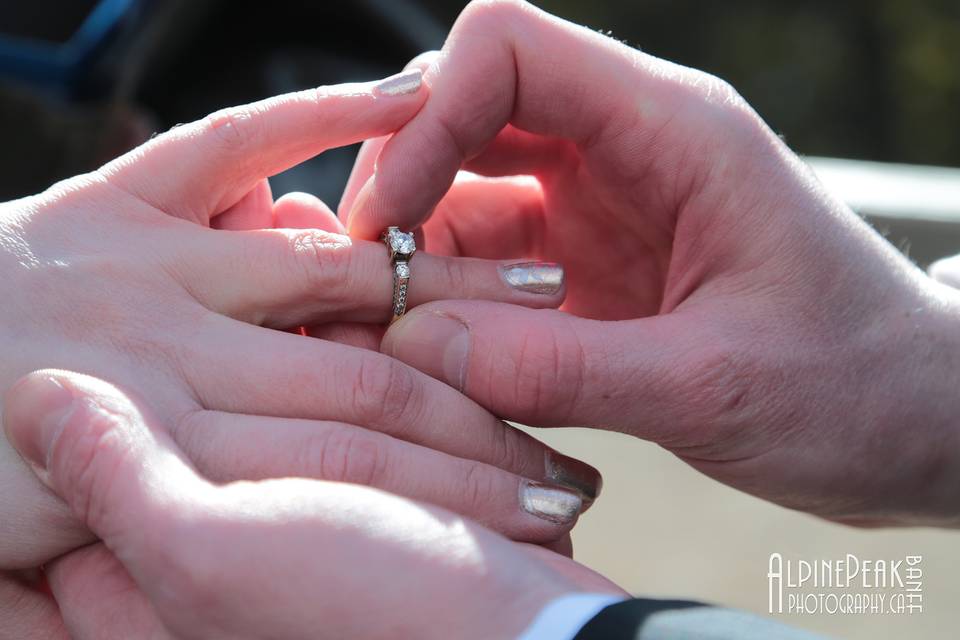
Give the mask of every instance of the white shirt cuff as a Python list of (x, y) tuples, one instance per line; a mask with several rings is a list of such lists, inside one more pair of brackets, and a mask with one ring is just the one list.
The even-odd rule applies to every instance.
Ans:
[(517, 640), (572, 640), (587, 622), (598, 614), (601, 610), (627, 598), (617, 595), (593, 593), (577, 593), (559, 597), (548, 603)]

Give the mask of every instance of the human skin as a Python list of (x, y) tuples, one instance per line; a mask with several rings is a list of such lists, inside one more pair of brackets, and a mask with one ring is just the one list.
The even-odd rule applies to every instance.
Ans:
[(538, 546), (513, 542), (449, 511), (357, 485), (293, 478), (215, 485), (200, 476), (165, 428), (144, 404), (101, 380), (61, 371), (40, 371), (23, 378), (8, 399), (4, 423), (10, 441), (43, 481), (102, 542), (56, 561), (47, 569), (51, 587), (64, 615), (63, 633), (76, 640), (114, 638), (451, 638), (515, 638), (547, 602), (559, 596), (584, 591), (624, 594), (618, 587), (568, 559)]
[[(324, 87), (225, 110), (162, 135), (92, 173), (60, 183), (40, 195), (0, 205), (0, 389), (6, 391), (25, 372), (46, 366), (73, 367), (122, 383), (151, 406), (198, 469), (214, 481), (300, 476), (367, 484), (457, 509), (519, 540), (562, 544), (578, 513), (536, 513), (523, 509), (525, 495), (543, 492), (580, 507), (586, 494), (541, 487), (535, 482), (573, 482), (586, 491), (600, 481), (594, 470), (555, 454), (448, 387), (382, 354), (285, 332), (306, 323), (337, 321), (381, 323), (390, 318), (391, 283), (387, 250), (380, 242), (357, 241), (322, 229), (249, 229), (250, 221), (297, 212), (296, 197), (275, 208), (265, 178), (326, 149), (393, 131), (418, 112), (428, 93), (419, 85), (399, 94), (393, 81)], [(93, 540), (92, 534), (40, 485), (5, 440), (0, 442), (0, 570), (29, 569)], [(411, 305), (442, 296), (487, 297), (537, 306), (559, 304), (563, 290), (541, 295), (509, 287), (493, 261), (442, 258), (424, 253), (413, 257), (413, 266), (424, 279), (411, 287)]]
[(444, 301), (421, 306), (385, 333), (381, 351), (445, 381), (498, 415), (535, 426), (583, 426), (621, 431), (659, 443), (697, 469), (725, 483), (791, 508), (856, 525), (957, 525), (960, 347), (958, 294), (922, 273), (822, 187), (808, 168), (727, 83), (708, 74), (666, 62), (515, 0), (473, 2), (461, 15), (443, 49), (424, 64), (432, 99), (400, 132), (365, 147), (340, 207), (353, 236), (369, 238), (385, 224), (422, 228), (430, 249), (449, 255), (558, 261), (566, 267), (568, 296), (560, 310), (531, 310), (494, 302)]

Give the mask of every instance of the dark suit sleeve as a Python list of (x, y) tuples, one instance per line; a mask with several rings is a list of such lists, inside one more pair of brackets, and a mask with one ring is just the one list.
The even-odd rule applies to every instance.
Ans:
[(613, 604), (603, 609), (580, 630), (573, 640), (817, 640), (822, 640), (822, 636), (784, 626), (766, 618), (730, 609), (715, 607), (691, 601), (635, 599)]

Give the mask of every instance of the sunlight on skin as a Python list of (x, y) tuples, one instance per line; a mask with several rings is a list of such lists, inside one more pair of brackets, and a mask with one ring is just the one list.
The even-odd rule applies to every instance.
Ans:
[[(517, 635), (545, 603), (562, 594), (592, 589), (617, 593), (617, 588), (568, 559), (510, 541), (455, 514), (367, 487), (296, 478), (232, 483), (218, 487), (197, 476), (169, 435), (142, 405), (101, 380), (57, 370), (32, 374), (17, 385), (21, 393), (11, 397), (5, 426), (9, 437), (50, 488), (65, 501), (123, 565), (132, 584), (120, 588), (123, 572), (109, 571), (111, 587), (140, 602), (145, 598), (169, 632), (190, 637), (258, 637), (284, 630), (289, 637), (300, 637), (322, 627), (333, 637), (364, 637), (386, 633), (430, 637), (428, 627), (444, 638), (451, 623), (487, 638)], [(57, 598), (77, 602), (73, 588), (97, 586), (57, 576), (52, 582)], [(106, 596), (85, 619), (111, 620), (101, 613), (116, 602)], [(357, 616), (352, 609), (360, 603), (375, 603), (378, 616)], [(156, 626), (156, 620), (142, 619), (140, 625)], [(397, 589), (397, 576), (403, 576), (404, 589)], [(138, 617), (148, 611), (137, 604)], [(270, 607), (261, 606), (268, 593)]]
[[(203, 473), (223, 480), (291, 474), (358, 483), (371, 478), (381, 488), (465, 510), (503, 532), (525, 540), (548, 542), (565, 537), (573, 521), (558, 525), (520, 509), (516, 487), (525, 479), (546, 480), (545, 448), (439, 382), (372, 351), (261, 328), (250, 323), (285, 330), (323, 322), (382, 323), (390, 318), (389, 260), (382, 242), (354, 240), (333, 229), (252, 229), (243, 225), (274, 222), (274, 206), (266, 177), (330, 148), (393, 132), (412, 117), (428, 97), (417, 72), (386, 80), (291, 94), (225, 110), (160, 135), (99, 170), (56, 184), (43, 193), (0, 206), (0, 297), (9, 302), (0, 308), (1, 390), (8, 391), (25, 372), (47, 366), (86, 371), (122, 382), (159, 414)], [(3, 442), (2, 454), (4, 545), (0, 546), (0, 568), (35, 567), (90, 540), (62, 506), (55, 504)], [(498, 276), (499, 262), (421, 255), (414, 262), (420, 284), (411, 287), (410, 306), (441, 296), (496, 299), (539, 307), (557, 307), (563, 294), (537, 294), (512, 287)], [(231, 427), (243, 423), (243, 441), (228, 436)], [(289, 199), (279, 202), (278, 215), (296, 210)], [(222, 214), (230, 231), (208, 228)], [(482, 487), (466, 487), (469, 478)], [(436, 477), (421, 477), (424, 468)]]

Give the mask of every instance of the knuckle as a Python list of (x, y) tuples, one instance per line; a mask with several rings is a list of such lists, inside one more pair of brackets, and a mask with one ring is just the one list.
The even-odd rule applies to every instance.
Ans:
[(202, 122), (201, 135), (208, 140), (216, 153), (242, 159), (255, 154), (248, 153), (261, 137), (262, 133), (262, 119), (256, 110), (251, 107), (232, 107), (209, 114)]
[(370, 354), (364, 356), (359, 363), (352, 392), (352, 412), (361, 425), (389, 427), (394, 434), (398, 433), (405, 424), (415, 424), (423, 408), (423, 392), (410, 369), (398, 361)]
[(446, 298), (457, 298), (456, 292), (463, 292), (471, 279), (464, 261), (451, 258), (446, 258), (441, 261), (442, 267), (442, 276), (445, 280), (443, 289), (447, 292)]
[(326, 300), (333, 301), (347, 297), (353, 289), (353, 274), (351, 244), (342, 236), (315, 230), (302, 230), (289, 236), (289, 252), (293, 257), (293, 262), (308, 287)]
[(329, 108), (329, 102), (338, 100), (339, 96), (336, 85), (320, 85), (311, 90), (307, 90), (300, 92), (295, 100), (301, 99), (310, 106), (313, 111), (313, 117), (317, 124), (318, 129), (324, 129), (333, 126), (337, 126), (337, 117), (332, 109)]
[(679, 394), (684, 400), (688, 416), (692, 423), (709, 424), (715, 429), (721, 429), (726, 425), (731, 426), (749, 421), (763, 388), (748, 355), (721, 341), (711, 346), (701, 349), (690, 364), (682, 369), (686, 372), (679, 382)]
[(96, 529), (103, 520), (110, 494), (117, 489), (117, 477), (123, 464), (123, 447), (116, 442), (116, 426), (118, 421), (126, 419), (123, 415), (102, 406), (95, 407), (90, 403), (82, 401), (68, 418), (54, 449), (53, 471), (61, 475), (57, 482), (72, 494), (72, 507), (75, 513), (89, 528)]
[(702, 87), (707, 98), (719, 104), (731, 107), (740, 107), (747, 104), (744, 99), (734, 87), (734, 86), (724, 79), (709, 73), (701, 72), (700, 75)]
[(464, 511), (469, 515), (470, 513), (485, 514), (489, 512), (487, 508), (492, 501), (495, 491), (495, 484), (493, 476), (486, 467), (479, 463), (472, 462), (468, 464), (463, 476), (463, 495), (458, 497), (458, 501), (462, 506)]
[(93, 198), (106, 195), (107, 180), (100, 172), (94, 171), (61, 180), (49, 186), (40, 196), (51, 203), (62, 203), (68, 205), (79, 205), (87, 203)]
[(522, 471), (531, 466), (530, 471), (536, 473), (542, 471), (543, 463), (543, 451), (539, 452), (539, 469), (535, 462), (533, 466), (526, 464), (528, 461), (524, 455), (523, 440), (520, 432), (505, 422), (501, 422), (491, 430), (490, 441), (490, 463), (502, 469), (514, 471)]
[(309, 474), (328, 481), (343, 482), (372, 486), (379, 486), (386, 475), (388, 457), (383, 440), (374, 434), (360, 429), (343, 427), (330, 430), (323, 434), (312, 437), (305, 448), (307, 459), (305, 466)]
[(693, 90), (692, 99), (706, 107), (702, 112), (707, 120), (718, 130), (731, 132), (735, 135), (742, 135), (748, 131), (762, 131), (762, 121), (734, 86), (724, 79), (702, 71), (691, 70), (692, 78), (690, 85)]
[(517, 405), (527, 407), (536, 415), (556, 416), (562, 421), (564, 416), (571, 415), (582, 395), (584, 383), (583, 372), (583, 351), (576, 333), (570, 328), (551, 326), (540, 331), (527, 333), (522, 336), (515, 362), (516, 372), (515, 392)]
[(172, 439), (203, 475), (207, 479), (214, 482), (229, 482), (245, 476), (257, 477), (264, 475), (261, 469), (268, 466), (264, 460), (248, 460), (229, 451), (217, 437), (210, 437), (218, 412), (202, 408), (198, 405), (189, 408), (179, 415), (175, 416), (168, 422), (167, 431)]

